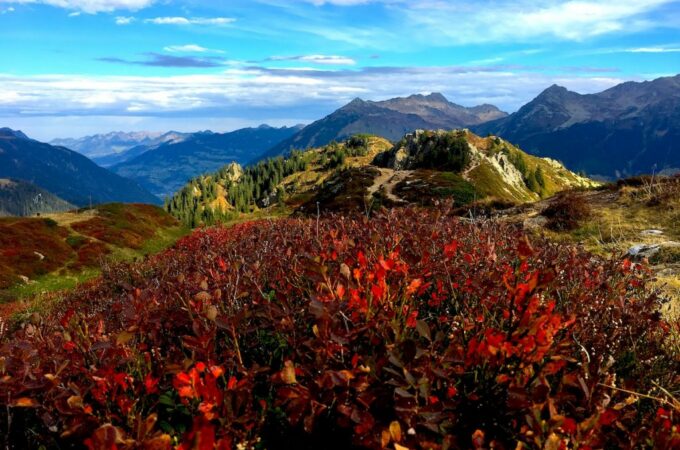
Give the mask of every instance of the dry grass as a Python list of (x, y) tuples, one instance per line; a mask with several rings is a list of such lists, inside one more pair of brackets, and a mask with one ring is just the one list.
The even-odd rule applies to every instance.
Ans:
[[(680, 180), (676, 178), (665, 179), (661, 178), (642, 177), (622, 182), (607, 189), (577, 193), (579, 200), (592, 208), (592, 217), (577, 228), (569, 231), (560, 231), (543, 230), (542, 232), (552, 239), (563, 242), (580, 243), (593, 253), (608, 256), (612, 255), (623, 256), (633, 245), (667, 243), (660, 252), (648, 261), (658, 278), (656, 285), (661, 289), (662, 295), (669, 297), (671, 301), (666, 307), (668, 314), (680, 314), (680, 248), (672, 247), (673, 243), (680, 243)], [(645, 230), (660, 230), (663, 234), (659, 235), (641, 234)]]

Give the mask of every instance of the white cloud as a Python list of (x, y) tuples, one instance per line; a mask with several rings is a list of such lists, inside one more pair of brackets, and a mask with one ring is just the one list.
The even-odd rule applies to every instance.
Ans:
[(158, 77), (45, 75), (33, 76), (0, 75), (3, 93), (0, 97), (0, 117), (77, 116), (101, 115), (114, 116), (144, 115), (152, 117), (186, 117), (196, 121), (201, 117), (240, 117), (244, 119), (305, 114), (309, 120), (315, 119), (360, 95), (368, 99), (381, 99), (421, 92), (442, 92), (451, 100), (464, 105), (491, 103), (507, 110), (514, 110), (531, 99), (547, 86), (556, 83), (580, 92), (597, 92), (626, 80), (617, 77), (591, 76), (576, 73), (550, 74), (540, 71), (524, 71), (499, 68), (476, 67), (374, 68), (358, 70), (298, 70), (247, 67), (228, 69), (220, 74)]
[(118, 10), (129, 10), (136, 11), (148, 7), (156, 1), (154, 0), (0, 0), (0, 3), (39, 4), (43, 4), (66, 9), (80, 11), (91, 14), (95, 14), (101, 12), (110, 12)]
[(208, 25), (223, 26), (228, 25), (236, 21), (234, 18), (220, 17), (209, 18), (197, 17), (190, 18), (179, 16), (175, 16), (171, 17), (158, 17), (144, 20), (147, 23), (162, 25)]
[[(377, 30), (362, 30), (366, 36), (356, 35), (351, 28), (334, 27), (330, 30), (319, 27), (307, 31), (331, 39), (365, 47), (385, 47), (391, 43), (397, 46), (407, 46), (413, 42), (423, 42), (438, 45), (502, 42), (534, 42), (541, 38), (578, 41), (613, 33), (627, 33), (652, 28), (666, 20), (661, 14), (652, 14), (664, 5), (675, 4), (677, 0), (440, 0), (303, 0), (307, 3), (319, 6), (328, 5), (351, 7), (370, 3), (383, 4), (398, 21), (398, 25), (389, 28), (377, 26)], [(395, 28), (400, 32), (397, 39), (389, 39)], [(382, 39), (371, 38), (376, 31), (380, 32)]]
[(633, 53), (673, 53), (680, 52), (680, 48), (658, 47), (641, 47), (637, 48), (626, 49), (626, 52)]
[(322, 55), (317, 54), (313, 55), (284, 56), (274, 56), (268, 59), (274, 61), (300, 61), (317, 64), (326, 65), (355, 65), (356, 61), (353, 59), (348, 57), (335, 55)]
[(116, 16), (115, 21), (116, 25), (128, 25), (135, 21), (135, 17)]
[(221, 50), (211, 49), (198, 45), (194, 44), (188, 44), (184, 45), (173, 45), (164, 47), (164, 51), (172, 53), (225, 53)]
[(436, 31), (439, 35), (449, 39), (454, 43), (476, 43), (509, 41), (513, 42), (530, 41), (543, 36), (564, 40), (578, 41), (597, 36), (617, 32), (632, 32), (651, 26), (651, 22), (643, 19), (646, 13), (675, 0), (623, 0), (609, 1), (577, 0), (567, 1), (539, 0), (530, 2), (524, 1), (503, 3), (475, 11), (460, 10), (460, 5), (451, 5), (445, 4), (430, 11), (417, 8), (409, 10), (409, 17), (414, 23)]

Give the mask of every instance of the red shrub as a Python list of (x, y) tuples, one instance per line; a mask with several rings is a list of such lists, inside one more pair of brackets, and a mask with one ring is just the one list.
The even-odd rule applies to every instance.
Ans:
[(31, 218), (0, 218), (0, 289), (6, 289), (16, 282), (18, 276), (22, 275), (31, 278), (37, 277), (53, 271), (63, 266), (73, 255), (73, 250), (63, 241), (69, 232), (49, 219)]
[[(654, 387), (654, 382), (671, 390), (678, 388), (678, 355), (669, 354), (666, 339), (670, 325), (660, 318), (658, 298), (644, 287), (649, 275), (642, 265), (597, 258), (576, 248), (528, 240), (519, 230), (492, 222), (469, 225), (436, 210), (403, 209), (368, 220), (360, 216), (254, 222), (196, 232), (169, 251), (140, 264), (115, 266), (98, 283), (62, 302), (63, 309), (18, 330), (0, 349), (0, 405), (0, 435), (19, 448), (45, 445), (132, 448), (136, 446), (159, 448), (233, 448), (240, 445), (268, 448), (515, 448), (519, 442), (530, 448), (673, 447), (680, 444), (678, 413)], [(660, 400), (631, 396), (627, 391), (646, 393)], [(7, 429), (7, 410), (13, 427)]]
[(587, 201), (575, 193), (571, 192), (567, 192), (557, 196), (555, 200), (540, 213), (548, 219), (547, 226), (551, 229), (557, 231), (569, 231), (577, 228), (587, 219), (592, 215), (592, 211)]

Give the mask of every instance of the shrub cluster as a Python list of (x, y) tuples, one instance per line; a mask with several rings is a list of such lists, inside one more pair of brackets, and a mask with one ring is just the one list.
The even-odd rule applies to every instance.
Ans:
[(255, 222), (197, 231), (169, 251), (141, 263), (112, 267), (98, 282), (72, 295), (50, 314), (34, 318), (4, 338), (0, 352), (0, 441), (13, 448), (86, 446), (92, 448), (364, 448), (419, 449), (486, 448), (679, 448), (679, 409), (665, 390), (677, 392), (680, 371), (677, 348), (669, 345), (668, 335), (679, 328), (659, 315), (659, 299), (646, 288), (648, 270), (629, 261), (603, 260), (574, 247), (527, 239), (519, 229), (489, 221), (471, 225), (450, 216), (444, 208), (427, 209), (394, 209), (369, 219), (359, 215)]
[(592, 211), (589, 204), (577, 194), (573, 192), (565, 192), (557, 196), (541, 213), (544, 217), (548, 218), (547, 227), (556, 231), (570, 231), (577, 228), (592, 215)]

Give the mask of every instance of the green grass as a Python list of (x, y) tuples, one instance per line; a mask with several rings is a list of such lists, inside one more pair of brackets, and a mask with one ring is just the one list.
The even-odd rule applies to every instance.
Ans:
[(100, 270), (96, 268), (88, 268), (78, 273), (68, 274), (63, 274), (53, 273), (40, 277), (29, 284), (19, 284), (15, 285), (10, 288), (0, 292), (0, 303), (8, 301), (13, 301), (36, 297), (49, 293), (65, 290), (74, 289), (77, 285), (94, 278), (100, 274)]

